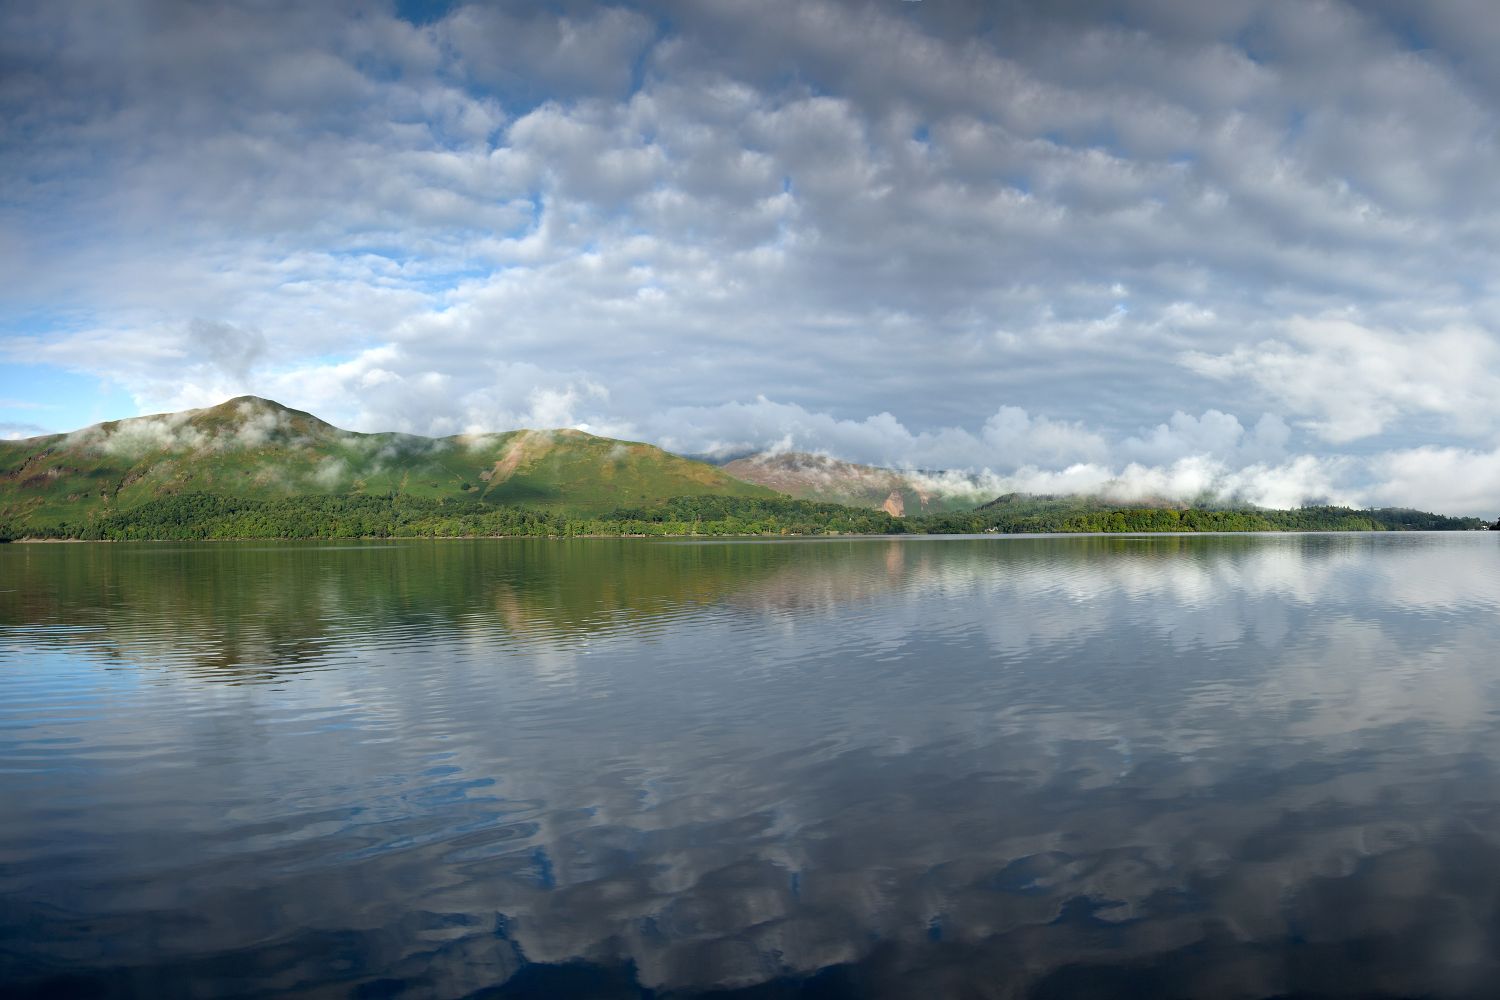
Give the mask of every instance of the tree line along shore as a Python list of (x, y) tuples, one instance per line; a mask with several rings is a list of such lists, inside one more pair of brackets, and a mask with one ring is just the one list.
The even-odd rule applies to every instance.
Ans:
[(1021, 498), (964, 512), (895, 517), (886, 512), (790, 498), (703, 496), (674, 497), (656, 505), (593, 514), (408, 495), (299, 495), (271, 498), (251, 498), (202, 493), (163, 496), (141, 506), (98, 513), (83, 522), (35, 526), (0, 516), (0, 540), (187, 540), (452, 537), (717, 536), (1218, 532), (1480, 530), (1489, 526), (1480, 518), (1448, 516), (1400, 508), (1358, 510), (1332, 506), (1312, 506), (1286, 510), (1135, 507), (1113, 506), (1095, 499)]

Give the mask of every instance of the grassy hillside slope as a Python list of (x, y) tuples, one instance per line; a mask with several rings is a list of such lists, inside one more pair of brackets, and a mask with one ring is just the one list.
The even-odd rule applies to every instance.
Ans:
[(205, 409), (111, 421), (68, 434), (0, 442), (0, 518), (18, 526), (47, 527), (65, 523), (81, 524), (167, 496), (195, 493), (266, 499), (297, 495), (406, 495), (432, 499), (477, 500), (496, 505), (521, 504), (581, 513), (658, 504), (670, 497), (689, 495), (768, 497), (774, 492), (736, 479), (714, 466), (673, 455), (651, 445), (607, 439), (572, 430), (526, 430), (438, 439), (393, 433), (365, 434), (341, 430), (306, 412), (248, 395)]

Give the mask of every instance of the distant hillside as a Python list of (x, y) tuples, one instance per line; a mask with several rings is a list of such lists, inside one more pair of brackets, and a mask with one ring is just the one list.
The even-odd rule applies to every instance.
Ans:
[(1200, 509), (1216, 509), (1225, 505), (1206, 503), (1195, 505), (1176, 500), (1149, 497), (1143, 498), (1117, 499), (1092, 495), (1058, 495), (1021, 493), (1013, 492), (1001, 495), (980, 505), (976, 509), (982, 512), (1015, 516), (1062, 513), (1074, 514), (1106, 510), (1135, 509), (1187, 510), (1196, 507)]
[(924, 519), (920, 529), (932, 533), (1045, 533), (1331, 531), (1481, 530), (1489, 526), (1479, 518), (1447, 516), (1405, 508), (1356, 509), (1326, 505), (1314, 505), (1282, 510), (1243, 506), (1191, 506), (1168, 500), (1138, 500), (1125, 503), (1093, 496), (1060, 496), (1013, 493), (1000, 496), (972, 511), (935, 515)]
[(658, 504), (669, 498), (690, 495), (772, 497), (772, 490), (735, 479), (717, 467), (676, 456), (650, 445), (602, 438), (573, 430), (526, 430), (438, 439), (394, 433), (363, 434), (339, 429), (311, 414), (248, 395), (209, 408), (107, 422), (75, 432), (0, 443), (0, 518), (18, 526), (46, 527), (64, 523), (82, 523), (165, 496), (193, 493), (267, 499), (296, 495), (397, 494), (433, 499), (463, 499), (503, 505), (522, 504), (583, 513)]
[(871, 509), (882, 509), (895, 516), (908, 516), (971, 509), (987, 498), (977, 483), (972, 489), (920, 474), (847, 462), (822, 455), (797, 452), (774, 453), (764, 453), (734, 460), (722, 467), (732, 476), (797, 498)]

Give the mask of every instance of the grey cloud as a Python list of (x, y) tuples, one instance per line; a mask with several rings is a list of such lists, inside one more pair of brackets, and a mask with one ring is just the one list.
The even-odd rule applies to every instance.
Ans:
[(227, 323), (195, 319), (188, 326), (187, 347), (192, 358), (200, 358), (230, 377), (243, 381), (248, 379), (252, 368), (265, 357), (268, 346), (266, 338), (260, 331), (239, 328)]
[(499, 7), (475, 4), (461, 6), (436, 26), (436, 35), (459, 54), (464, 70), (482, 84), (497, 87), (514, 98), (534, 102), (558, 96), (572, 97), (584, 94), (624, 95), (630, 90), (635, 64), (657, 32), (653, 21), (639, 12), (622, 7), (578, 5), (558, 16), (549, 10), (539, 10), (528, 4), (516, 3)]

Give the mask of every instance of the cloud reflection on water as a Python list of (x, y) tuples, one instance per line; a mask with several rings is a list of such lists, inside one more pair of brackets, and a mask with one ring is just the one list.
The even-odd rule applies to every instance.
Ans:
[(89, 971), (116, 963), (229, 987), (258, 979), (288, 993), (332, 981), (454, 994), (581, 969), (666, 991), (748, 986), (824, 973), (864, 994), (1092, 995), (1477, 994), (1493, 974), (1500, 749), (1491, 721), (1500, 704), (1488, 666), (1497, 636), (1500, 566), (1489, 536), (917, 540), (725, 545), (418, 543), (325, 554), (305, 547), (61, 547), (0, 552), (16, 593), (0, 594), (0, 687), (7, 696), (0, 791), (23, 806), (0, 824), (0, 915), (12, 978), (36, 980), (54, 962)]

